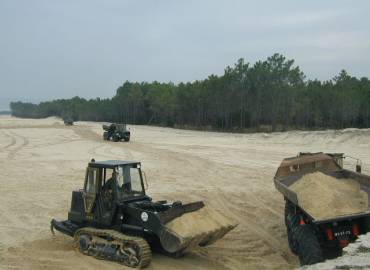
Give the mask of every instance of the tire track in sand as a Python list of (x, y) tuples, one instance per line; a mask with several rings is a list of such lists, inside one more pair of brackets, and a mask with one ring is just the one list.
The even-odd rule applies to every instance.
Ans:
[(101, 137), (96, 133), (89, 127), (83, 126), (73, 126), (71, 129), (75, 134), (84, 139), (100, 142), (102, 141), (102, 137)]
[(3, 131), (1, 132), (6, 136), (4, 137), (10, 138), (10, 142), (1, 149), (4, 150), (5, 150), (13, 146), (14, 144), (15, 146), (16, 140), (14, 137)]
[[(11, 141), (5, 149), (9, 152), (7, 158), (9, 159), (13, 159), (18, 152), (20, 151), (29, 144), (29, 139), (16, 133), (12, 131), (8, 131), (8, 135), (11, 139)], [(19, 144), (17, 143), (20, 142)]]
[[(98, 145), (96, 145), (88, 150), (88, 152), (91, 156), (91, 158), (95, 158), (96, 156), (100, 156), (105, 158), (112, 159), (116, 158), (117, 159), (118, 154), (113, 152), (114, 149), (119, 147), (119, 149), (122, 149), (123, 145), (129, 145), (124, 143), (119, 142), (103, 141), (102, 137), (101, 137), (89, 127), (84, 127), (86, 126), (77, 127), (77, 126), (72, 129), (75, 133), (77, 135), (82, 139), (90, 140), (91, 141), (98, 142)], [(126, 147), (125, 148), (125, 153), (126, 159), (131, 159), (134, 157), (133, 156), (130, 150)]]

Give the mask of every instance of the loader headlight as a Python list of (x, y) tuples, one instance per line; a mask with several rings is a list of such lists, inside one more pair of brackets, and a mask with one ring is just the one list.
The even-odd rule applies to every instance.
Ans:
[(143, 222), (147, 222), (148, 218), (148, 214), (146, 212), (142, 212), (141, 214), (141, 218)]

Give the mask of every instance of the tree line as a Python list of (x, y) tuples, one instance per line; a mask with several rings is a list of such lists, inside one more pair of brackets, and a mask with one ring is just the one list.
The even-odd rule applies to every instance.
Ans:
[(120, 122), (132, 124), (144, 124), (174, 127), (242, 131), (278, 131), (290, 129), (308, 129), (356, 127), (361, 128), (370, 127), (370, 82), (368, 78), (359, 78), (353, 77), (343, 70), (332, 79), (327, 81), (311, 80), (306, 80), (304, 73), (294, 64), (294, 60), (286, 59), (282, 54), (275, 54), (263, 61), (258, 61), (252, 65), (240, 59), (232, 67), (228, 66), (220, 76), (212, 75), (205, 79), (187, 83), (135, 82), (126, 81), (117, 90), (115, 96), (109, 99), (87, 99), (76, 97), (69, 99), (60, 99), (36, 104), (20, 102), (11, 102), (10, 107), (13, 116), (31, 118), (42, 118), (52, 116), (69, 117), (77, 121), (97, 121)]

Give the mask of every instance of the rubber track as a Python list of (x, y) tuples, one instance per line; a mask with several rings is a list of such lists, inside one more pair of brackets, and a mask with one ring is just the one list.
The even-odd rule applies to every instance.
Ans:
[(146, 240), (140, 237), (131, 236), (123, 234), (119, 232), (113, 230), (109, 230), (99, 229), (88, 227), (77, 230), (74, 236), (74, 244), (78, 249), (78, 243), (80, 234), (88, 234), (94, 236), (101, 237), (112, 238), (119, 241), (126, 242), (135, 242), (139, 247), (141, 252), (140, 257), (140, 262), (137, 268), (143, 268), (149, 265), (152, 259), (152, 255), (150, 247)]

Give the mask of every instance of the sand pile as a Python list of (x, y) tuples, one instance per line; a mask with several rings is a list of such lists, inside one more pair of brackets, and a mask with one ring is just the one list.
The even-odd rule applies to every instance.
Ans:
[(368, 197), (367, 193), (360, 189), (360, 184), (354, 180), (350, 179), (346, 179), (340, 180), (320, 172), (315, 172), (304, 176), (290, 187), (293, 191), (297, 193), (298, 199), (298, 204), (307, 212), (317, 220), (331, 218), (342, 215), (346, 215), (366, 211), (368, 207)]
[(229, 219), (207, 206), (205, 206), (199, 210), (185, 214), (173, 220), (166, 224), (166, 227), (180, 236), (184, 238), (192, 237), (196, 235), (214, 231), (221, 229), (225, 230), (230, 228), (236, 226), (236, 224), (232, 223)]

